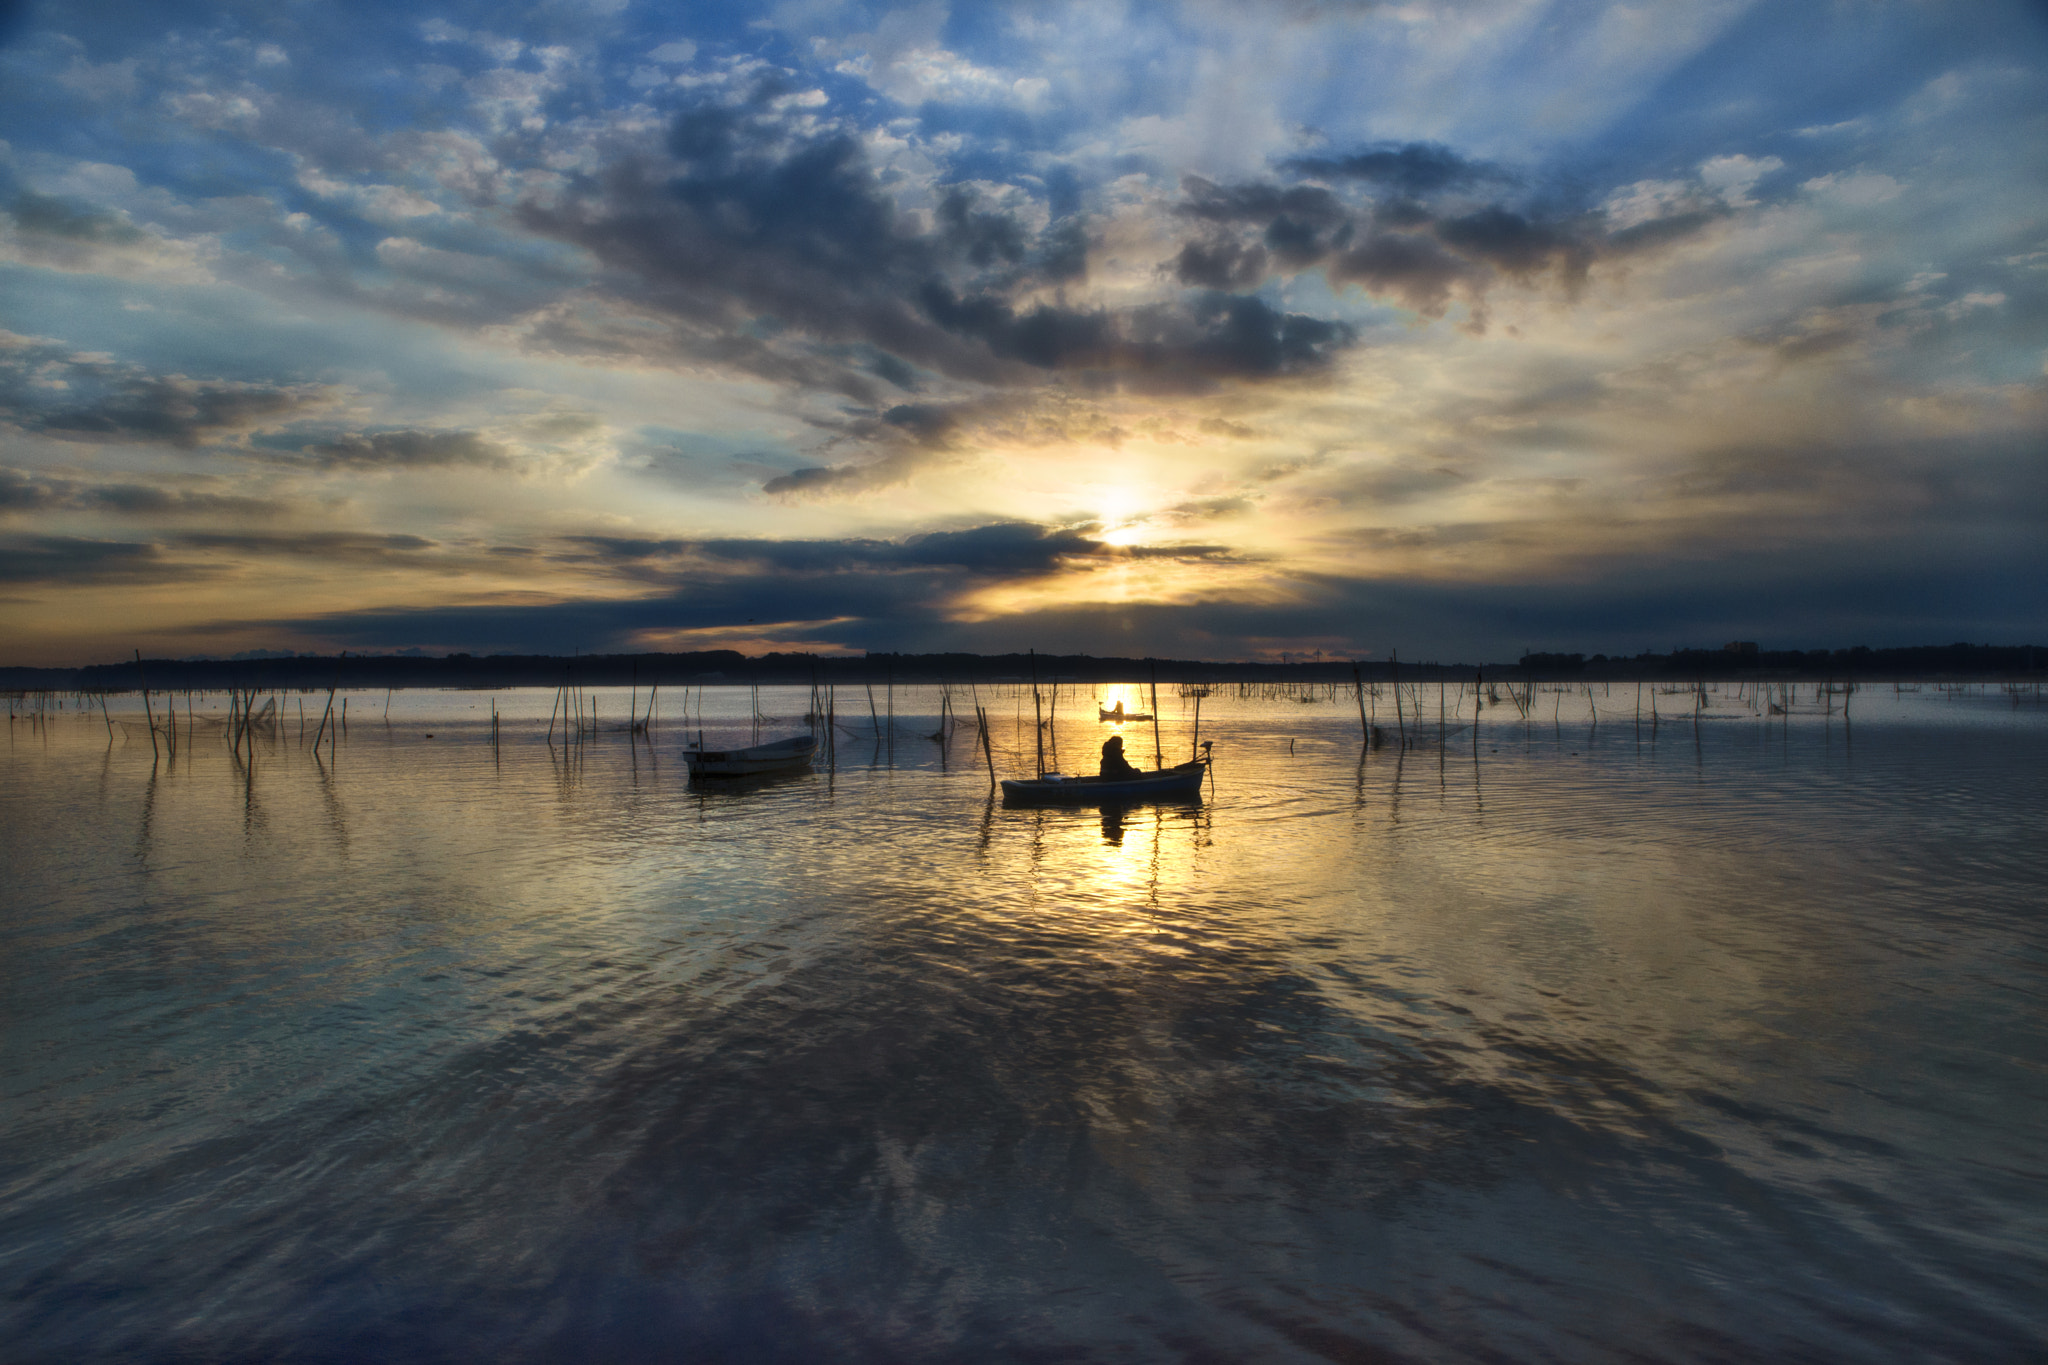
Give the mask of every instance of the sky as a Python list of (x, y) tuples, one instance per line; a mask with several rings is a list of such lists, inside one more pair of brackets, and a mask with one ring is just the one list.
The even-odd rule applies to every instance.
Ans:
[(1767, 648), (2048, 640), (2048, 4), (1902, 0), (1033, 3), (251, 3), (0, 3), (0, 664), (302, 651), (1015, 650), (1193, 658), (1511, 659), (1527, 649), (1622, 654), (1754, 639)]

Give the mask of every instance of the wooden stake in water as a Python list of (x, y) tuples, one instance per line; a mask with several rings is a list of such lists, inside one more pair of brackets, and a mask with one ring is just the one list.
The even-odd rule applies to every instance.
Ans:
[(996, 790), (997, 782), (989, 736), (989, 724), (985, 711), (978, 703), (976, 709), (980, 733), (980, 738), (988, 768), (990, 791), (992, 797)]
[(1059, 771), (1060, 765), (1057, 744), (1057, 713), (1059, 701), (1059, 680), (1056, 673), (1051, 683), (1046, 714), (1046, 743), (1051, 752), (1052, 771)]
[(1151, 675), (1150, 682), (1150, 710), (1155, 738), (1155, 769), (1163, 769), (1163, 746), (1160, 733), (1159, 706), (1157, 696), (1157, 674), (1156, 659), (1150, 662)]
[(1042, 711), (1035, 664), (1035, 650), (1027, 650), (1030, 663), (1032, 692), (1034, 703), (1034, 733), (1037, 749), (1037, 775), (1042, 778), (1044, 774), (1044, 740)]
[(329, 728), (329, 722), (333, 712), (333, 705), (335, 689), (331, 687), (320, 725), (316, 733), (313, 747), (316, 751)]
[(140, 654), (138, 649), (135, 655), (138, 668), (138, 680), (141, 687), (152, 743), (153, 758), (159, 755), (156, 730)]
[(1390, 676), (1397, 708), (1397, 721), (1402, 749), (1407, 747), (1405, 727), (1405, 717), (1398, 674), (1398, 650), (1390, 650)]

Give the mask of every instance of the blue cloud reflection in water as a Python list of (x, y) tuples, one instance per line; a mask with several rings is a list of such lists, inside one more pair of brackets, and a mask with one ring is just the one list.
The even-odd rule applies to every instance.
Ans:
[[(20, 1360), (323, 1359), (1757, 1358), (2019, 1357), (2041, 1343), (2041, 1103), (2042, 809), (2042, 713), (1986, 698), (1858, 695), (1854, 728), (1816, 713), (1770, 723), (1724, 700), (1706, 722), (1635, 733), (1628, 698), (1600, 696), (1601, 726), (1502, 721), (1360, 759), (1354, 710), (1210, 698), (1202, 722), (1223, 756), (1208, 804), (1104, 813), (990, 809), (970, 733), (932, 745), (936, 696), (898, 689), (896, 750), (842, 735), (837, 771), (735, 791), (689, 786), (676, 722), (649, 749), (613, 731), (627, 699), (604, 696), (605, 733), (578, 753), (540, 744), (548, 695), (499, 695), (509, 739), (494, 756), (467, 693), (359, 698), (348, 738), (317, 763), (288, 729), (243, 771), (206, 727), (155, 774), (139, 726), (109, 748), (96, 716), (14, 727), (0, 791), (7, 858), (0, 1327)], [(1054, 735), (1071, 770), (1109, 733), (1080, 696)], [(998, 700), (998, 764), (1028, 766), (1030, 734)], [(745, 733), (746, 693), (713, 696), (708, 732)], [(1191, 740), (1179, 699), (1161, 697), (1168, 753)], [(1133, 756), (1150, 758), (1147, 726), (1125, 726)], [(764, 710), (800, 714), (802, 696), (769, 694)]]

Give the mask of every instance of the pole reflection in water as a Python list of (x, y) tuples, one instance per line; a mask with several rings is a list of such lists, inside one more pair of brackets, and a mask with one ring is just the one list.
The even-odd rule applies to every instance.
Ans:
[[(1663, 750), (1624, 725), (1437, 728), (1439, 800), (1401, 802), (1406, 750), (1374, 754), (1351, 708), (1212, 696), (1201, 717), (1223, 755), (1201, 805), (1008, 810), (939, 744), (773, 781), (693, 785), (663, 731), (545, 742), (552, 692), (498, 694), (499, 732), (434, 693), (391, 697), (392, 729), (351, 747), (271, 732), (239, 759), (218, 731), (186, 732), (174, 771), (95, 715), (51, 712), (45, 741), (9, 747), (0, 801), (5, 1186), (0, 1186), (0, 1335), (11, 1361), (341, 1358), (357, 1360), (2022, 1359), (2042, 1341), (2044, 1099), (2029, 1059), (2041, 1057), (2048, 729), (2038, 704), (1937, 692), (1858, 695), (1854, 762), (1819, 705), (1773, 716), (1742, 696), (1695, 695), (1696, 744)], [(803, 689), (704, 689), (689, 698), (713, 748), (767, 715), (803, 714)], [(989, 745), (1005, 775), (1030, 772), (1038, 736), (1014, 696)], [(938, 729), (939, 690), (893, 686), (910, 734)], [(1192, 744), (1192, 707), (1161, 742)], [(588, 709), (632, 714), (623, 689)]]

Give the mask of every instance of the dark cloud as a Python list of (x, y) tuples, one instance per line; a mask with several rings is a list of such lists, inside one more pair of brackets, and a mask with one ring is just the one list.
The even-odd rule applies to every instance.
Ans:
[(1002, 212), (983, 211), (977, 207), (978, 197), (973, 191), (956, 188), (944, 195), (938, 210), (939, 235), (950, 251), (977, 268), (986, 269), (1001, 265), (1016, 266), (1024, 261), (1029, 245), (1024, 230), (1015, 218)]
[(1430, 236), (1407, 233), (1376, 234), (1330, 263), (1327, 273), (1333, 285), (1357, 282), (1373, 295), (1392, 295), (1414, 310), (1428, 316), (1440, 316), (1448, 304), (1453, 287), (1461, 283), (1479, 281), (1480, 274), (1471, 263), (1448, 251)]
[(320, 386), (194, 380), (182, 375), (156, 376), (99, 356), (80, 355), (47, 340), (33, 340), (0, 350), (0, 420), (61, 439), (103, 443), (162, 443), (189, 450), (215, 437), (255, 428), (328, 401), (328, 391)]
[(69, 504), (72, 493), (68, 483), (28, 475), (16, 470), (0, 469), (0, 512), (15, 511), (33, 511)]
[(837, 573), (852, 570), (905, 570), (954, 569), (988, 577), (1044, 573), (1065, 561), (1121, 553), (1075, 531), (1024, 523), (997, 523), (964, 530), (926, 533), (898, 541), (864, 538), (820, 540), (781, 540), (761, 538), (686, 540), (585, 536), (564, 538), (577, 549), (572, 557), (612, 563), (659, 560), (804, 574)]
[(1254, 288), (1265, 279), (1269, 265), (1268, 253), (1261, 245), (1240, 243), (1224, 236), (1186, 242), (1174, 263), (1174, 273), (1182, 284), (1220, 291)]
[(172, 576), (154, 544), (56, 536), (0, 537), (0, 582), (16, 585), (71, 585), (160, 580)]
[(19, 231), (81, 243), (112, 245), (128, 245), (142, 241), (146, 235), (126, 221), (88, 205), (24, 190), (19, 192), (6, 211)]
[(1404, 144), (1380, 143), (1347, 156), (1299, 158), (1283, 163), (1283, 168), (1301, 175), (1328, 180), (1355, 180), (1386, 187), (1404, 195), (1421, 197), (1490, 182), (1509, 182), (1514, 178), (1503, 168), (1466, 158), (1441, 144), (1414, 142)]
[(1778, 647), (1912, 644), (1948, 638), (2019, 640), (2040, 635), (2048, 560), (2036, 545), (2014, 560), (1990, 564), (1964, 556), (1886, 561), (1887, 548), (1874, 544), (1850, 561), (1822, 552), (1796, 552), (1780, 563), (1704, 552), (1616, 562), (1613, 572), (1495, 583), (1439, 582), (1296, 575), (1287, 599), (1249, 602), (1218, 598), (1185, 604), (1089, 604), (969, 623), (947, 613), (944, 570), (708, 578), (629, 602), (602, 598), (421, 609), (377, 609), (259, 624), (328, 641), (336, 648), (404, 648), (569, 652), (635, 648), (640, 631), (771, 630), (786, 622), (806, 639), (876, 650), (1011, 652), (1026, 638), (1048, 652), (1238, 659), (1277, 639), (1329, 640), (1333, 652), (1434, 661), (1509, 662), (1526, 648), (1622, 653), (1753, 637)]
[(1225, 187), (1195, 175), (1182, 180), (1183, 197), (1176, 210), (1183, 215), (1219, 223), (1266, 223), (1283, 218), (1321, 227), (1330, 227), (1346, 222), (1352, 214), (1348, 206), (1329, 190), (1313, 186), (1284, 186), (1260, 182)]
[[(1132, 309), (1074, 307), (1047, 291), (1085, 278), (1087, 242), (1082, 222), (1069, 216), (1036, 227), (1012, 201), (964, 186), (944, 187), (928, 222), (903, 211), (857, 141), (840, 132), (803, 136), (757, 102), (693, 108), (676, 117), (666, 143), (670, 159), (624, 157), (556, 202), (526, 206), (527, 225), (593, 251), (612, 272), (615, 301), (670, 324), (658, 343), (672, 353), (874, 403), (873, 374), (907, 389), (918, 370), (956, 381), (1015, 388), (1036, 386), (1050, 373), (1097, 372), (1152, 383), (1255, 381), (1312, 371), (1353, 339), (1342, 325), (1276, 312), (1260, 300), (1199, 298)], [(1210, 186), (1188, 212), (1221, 220), (1263, 209), (1286, 213), (1313, 237), (1337, 212), (1335, 198), (1320, 188), (1275, 192), (1269, 204), (1221, 205), (1231, 192)], [(1189, 257), (1186, 279), (1226, 292), (1262, 274), (1242, 261), (1235, 270)], [(596, 338), (565, 315), (536, 332), (537, 343), (569, 349)], [(777, 479), (777, 492), (845, 483), (842, 472), (820, 466)], [(1285, 224), (1273, 229), (1277, 251), (1294, 252), (1299, 245)], [(850, 344), (881, 358), (863, 364), (842, 357)], [(653, 346), (644, 333), (611, 344)]]
[(1167, 268), (1184, 285), (1252, 289), (1270, 273), (1288, 274), (1321, 267), (1333, 285), (1353, 283), (1429, 316), (1440, 316), (1460, 292), (1476, 306), (1490, 284), (1502, 277), (1528, 283), (1545, 276), (1575, 295), (1597, 260), (1653, 250), (1697, 233), (1727, 210), (1690, 207), (1613, 233), (1600, 213), (1549, 215), (1503, 203), (1425, 202), (1420, 196), (1510, 182), (1506, 173), (1427, 143), (1377, 149), (1338, 161), (1308, 159), (1284, 163), (1289, 170), (1386, 186), (1395, 196), (1348, 205), (1325, 187), (1258, 182), (1226, 186), (1189, 176), (1177, 212), (1211, 225), (1200, 235), (1187, 239)]
[(190, 450), (217, 435), (245, 430), (304, 409), (320, 399), (318, 395), (296, 387), (253, 384), (198, 383), (177, 377), (128, 382), (92, 402), (46, 411), (22, 424), (60, 438), (104, 442), (159, 442)]
[(418, 564), (441, 548), (433, 541), (410, 535), (336, 531), (263, 534), (197, 532), (174, 535), (160, 543), (61, 536), (0, 536), (0, 582), (15, 584), (165, 583), (206, 578), (219, 574), (222, 555), (234, 561), (285, 557), (351, 565)]
[(1721, 206), (1688, 210), (1652, 219), (1606, 234), (1601, 243), (1603, 256), (1623, 256), (1656, 250), (1695, 235), (1717, 220), (1727, 217), (1733, 211)]
[(1179, 305), (1084, 313), (1041, 305), (1019, 315), (993, 299), (954, 300), (935, 286), (926, 299), (928, 308), (954, 330), (981, 338), (994, 354), (1047, 370), (1092, 369), (1163, 381), (1175, 387), (1199, 388), (1221, 380), (1269, 378), (1319, 369), (1356, 338), (1348, 324), (1278, 311), (1255, 295), (1206, 294)]
[(939, 445), (950, 439), (960, 426), (964, 415), (961, 409), (927, 404), (905, 404), (888, 409), (881, 417), (884, 423), (903, 431), (924, 444)]
[(1486, 263), (1507, 274), (1521, 279), (1555, 266), (1559, 277), (1572, 288), (1582, 281), (1598, 245), (1590, 233), (1554, 222), (1543, 222), (1495, 205), (1437, 223), (1435, 230), (1440, 241), (1470, 259)]
[(561, 542), (576, 548), (568, 554), (557, 553), (552, 557), (573, 562), (618, 563), (679, 556), (688, 552), (696, 542), (679, 539), (657, 539), (599, 536), (564, 536)]
[(970, 271), (977, 255), (1010, 271), (1025, 231), (992, 210), (977, 210), (965, 194), (952, 199), (954, 221), (921, 231), (881, 188), (856, 140), (836, 133), (790, 147), (782, 129), (750, 111), (705, 106), (678, 117), (668, 143), (680, 165), (628, 158), (583, 183), (559, 205), (528, 204), (524, 217), (534, 229), (588, 248), (617, 274), (614, 298), (676, 325), (662, 344), (696, 359), (866, 399), (872, 385), (810, 343), (864, 342), (904, 363), (975, 378), (997, 377), (987, 357), (971, 357), (913, 303), (919, 286), (955, 265)]
[(96, 483), (47, 474), (0, 468), (0, 512), (57, 510), (102, 511), (146, 519), (194, 516), (258, 517), (282, 514), (286, 505), (275, 501), (134, 483)]
[(877, 352), (870, 363), (873, 373), (905, 392), (917, 392), (922, 386), (915, 371), (908, 365), (898, 358), (883, 352)]
[(761, 487), (770, 496), (793, 500), (870, 490), (903, 483), (937, 460), (950, 458), (963, 434), (977, 422), (1006, 411), (1008, 404), (1000, 400), (970, 400), (948, 404), (916, 403), (896, 405), (879, 413), (857, 414), (836, 422), (817, 423), (834, 433), (828, 448), (850, 445), (880, 452), (874, 459), (837, 466), (810, 466), (767, 478)]
[(762, 490), (772, 497), (801, 499), (807, 496), (829, 494), (838, 491), (873, 486), (873, 466), (807, 466), (763, 481)]
[[(1254, 295), (1208, 293), (1194, 295), (1174, 306), (1079, 314), (1043, 307), (1020, 317), (992, 300), (949, 301), (943, 311), (964, 329), (979, 329), (990, 339), (990, 349), (1031, 360), (1050, 370), (1071, 366), (1117, 376), (1126, 387), (1199, 393), (1235, 381), (1306, 375), (1320, 371), (1358, 338), (1349, 324), (1278, 310)], [(823, 425), (834, 431), (832, 445), (853, 445), (882, 453), (870, 461), (805, 467), (767, 479), (762, 488), (773, 497), (802, 498), (865, 491), (898, 484), (972, 444), (974, 434), (1018, 420), (1039, 434), (1072, 428), (1059, 420), (1030, 415), (1030, 397), (1002, 394), (949, 404), (915, 403)], [(1091, 438), (1115, 441), (1123, 433), (1099, 428), (1089, 431)]]
[(465, 466), (508, 469), (514, 462), (511, 452), (504, 446), (468, 431), (399, 430), (365, 435), (354, 435), (304, 447), (305, 453), (324, 466), (353, 469), (399, 469)]
[(1000, 523), (960, 531), (927, 533), (898, 542), (867, 540), (815, 541), (758, 541), (736, 540), (704, 542), (702, 549), (711, 557), (758, 563), (779, 569), (908, 568), (955, 568), (977, 575), (1003, 577), (1044, 573), (1069, 560), (1101, 555), (1109, 547), (1074, 531), (1052, 529), (1026, 523)]
[(1225, 547), (1214, 545), (1111, 546), (1080, 529), (1010, 522), (887, 540), (871, 538), (811, 539), (734, 538), (693, 540), (591, 536), (565, 537), (551, 557), (557, 562), (592, 566), (618, 577), (666, 588), (725, 593), (733, 583), (807, 582), (838, 604), (832, 613), (812, 610), (810, 617), (843, 612), (850, 600), (848, 583), (869, 583), (871, 590), (895, 602), (904, 596), (901, 583), (874, 587), (884, 579), (915, 581), (928, 607), (941, 604), (971, 584), (1041, 576), (1059, 570), (1133, 559), (1225, 560), (1232, 557)]
[(284, 556), (363, 564), (413, 560), (421, 554), (440, 548), (434, 541), (411, 535), (343, 532), (304, 532), (289, 534), (192, 533), (176, 537), (176, 543), (198, 549), (224, 551), (256, 557)]
[(894, 541), (644, 540), (595, 536), (572, 538), (566, 560), (648, 569), (642, 580), (661, 589), (640, 599), (578, 599), (537, 605), (525, 602), (442, 608), (388, 608), (269, 623), (350, 648), (422, 648), (567, 652), (631, 648), (638, 632), (799, 629), (806, 638), (883, 648), (892, 640), (942, 640), (960, 629), (950, 621), (950, 606), (963, 587), (1011, 578), (1029, 578), (1076, 564), (1122, 558), (1225, 559), (1227, 552), (1216, 546), (1111, 547), (1074, 530), (1005, 523)]
[(1211, 373), (1271, 375), (1316, 369), (1357, 338), (1350, 325), (1293, 313), (1283, 314), (1252, 296), (1212, 295), (1196, 305), (1193, 313), (1207, 324), (1207, 336), (1189, 346), (1187, 358), (1199, 368), (1206, 362)]

